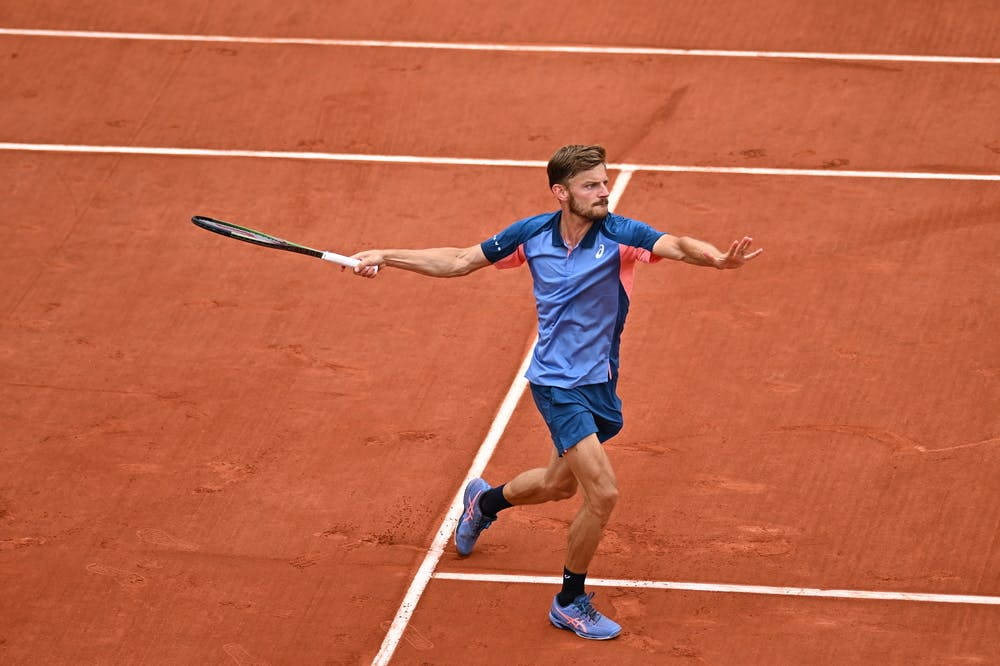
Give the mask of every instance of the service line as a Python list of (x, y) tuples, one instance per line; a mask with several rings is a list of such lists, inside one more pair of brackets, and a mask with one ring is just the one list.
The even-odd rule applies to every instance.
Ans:
[[(1000, 597), (968, 595), (831, 589), (681, 582), (638, 580), (587, 578), (587, 584), (594, 586), (711, 592), (827, 598), (924, 602), (983, 605), (1000, 605)], [(433, 575), (434, 579), (480, 582), (562, 585), (561, 578), (554, 576), (540, 576), (462, 573), (458, 572), (438, 572)]]
[(606, 46), (478, 43), (411, 41), (238, 36), (65, 30), (1, 28), (0, 35), (41, 37), (191, 42), (237, 43), (371, 48), (391, 48), (502, 52), (616, 55), (675, 56), (853, 61), (902, 62), (964, 64), (1000, 64), (1000, 57), (930, 55), (836, 53), (820, 52), (733, 50)]
[[(275, 159), (435, 165), (543, 168), (548, 163), (543, 160), (532, 160), (444, 157), (426, 156), (254, 150), (156, 147), (0, 142), (0, 150), (17, 151), (178, 156)], [(864, 178), (921, 180), (984, 181), (1000, 181), (1000, 174), (819, 169), (707, 166), (658, 164), (609, 163), (607, 168), (630, 172), (642, 171), (758, 175)]]

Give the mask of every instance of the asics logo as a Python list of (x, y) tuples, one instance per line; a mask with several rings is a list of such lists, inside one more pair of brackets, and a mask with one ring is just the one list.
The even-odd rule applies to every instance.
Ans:
[(599, 245), (599, 248), (596, 254), (595, 253), (595, 258), (600, 258), (604, 255), (605, 251), (605, 246), (603, 243)]
[(556, 609), (557, 613), (568, 623), (576, 627), (581, 630), (586, 630), (586, 624), (582, 619), (574, 618), (566, 614), (559, 609)]
[(469, 521), (473, 520), (474, 516), (474, 511), (478, 504), (479, 499), (483, 492), (481, 491), (475, 495), (473, 499), (470, 503), (465, 514), (464, 519)]

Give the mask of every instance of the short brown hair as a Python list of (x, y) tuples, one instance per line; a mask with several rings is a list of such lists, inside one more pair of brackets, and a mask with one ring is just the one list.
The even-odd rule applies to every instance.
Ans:
[(568, 180), (578, 173), (588, 170), (605, 163), (606, 157), (605, 149), (599, 145), (567, 145), (557, 150), (548, 163), (547, 168), (550, 187), (557, 183), (565, 185)]

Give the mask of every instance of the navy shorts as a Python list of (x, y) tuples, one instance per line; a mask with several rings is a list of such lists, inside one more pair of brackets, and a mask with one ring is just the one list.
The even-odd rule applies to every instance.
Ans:
[(602, 443), (614, 436), (623, 428), (623, 421), (620, 400), (616, 393), (616, 378), (605, 383), (585, 385), (570, 389), (530, 384), (534, 401), (549, 429), (559, 457), (590, 434), (595, 434)]

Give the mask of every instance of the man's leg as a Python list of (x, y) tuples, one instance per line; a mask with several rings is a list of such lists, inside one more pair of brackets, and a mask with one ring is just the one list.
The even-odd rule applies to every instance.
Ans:
[(564, 460), (554, 449), (547, 467), (528, 470), (515, 477), (503, 487), (503, 497), (513, 505), (527, 505), (568, 499), (576, 493), (578, 484), (571, 470)]
[(538, 504), (572, 497), (576, 492), (576, 481), (570, 469), (554, 451), (547, 467), (540, 467), (523, 472), (504, 485), (491, 488), (483, 479), (473, 479), (465, 488), (465, 496), (462, 502), (465, 509), (455, 531), (455, 547), (459, 555), (467, 555), (471, 553), (480, 534), (492, 524), (500, 512), (518, 504)]
[(565, 452), (563, 459), (582, 490), (584, 501), (570, 528), (565, 568), (575, 572), (586, 572), (602, 536), (603, 530), (617, 502), (618, 496), (617, 481), (609, 459), (595, 434), (591, 434)]
[(533, 504), (569, 498), (575, 494), (577, 485), (573, 472), (554, 451), (548, 467), (529, 470), (518, 475), (507, 484), (492, 488), (482, 479), (474, 479), (467, 485), (463, 502), (465, 509), (455, 532), (455, 545), (460, 555), (467, 555), (471, 553), (480, 534), (492, 524), (500, 511), (515, 505)]
[(566, 568), (574, 572), (586, 572), (618, 497), (617, 481), (609, 459), (595, 434), (591, 434), (565, 452), (562, 458), (554, 451), (548, 467), (531, 469), (520, 474), (503, 486), (503, 497), (512, 505), (526, 505), (566, 499), (573, 496), (579, 487), (583, 489), (584, 501), (570, 528), (566, 562)]
[(553, 600), (549, 614), (550, 621), (557, 627), (573, 631), (582, 637), (592, 639), (609, 639), (619, 635), (621, 626), (598, 613), (591, 604), (591, 596), (584, 593), (586, 573), (618, 497), (617, 482), (609, 459), (595, 434), (591, 434), (566, 451), (563, 458), (583, 492), (584, 502), (570, 527), (562, 590)]

